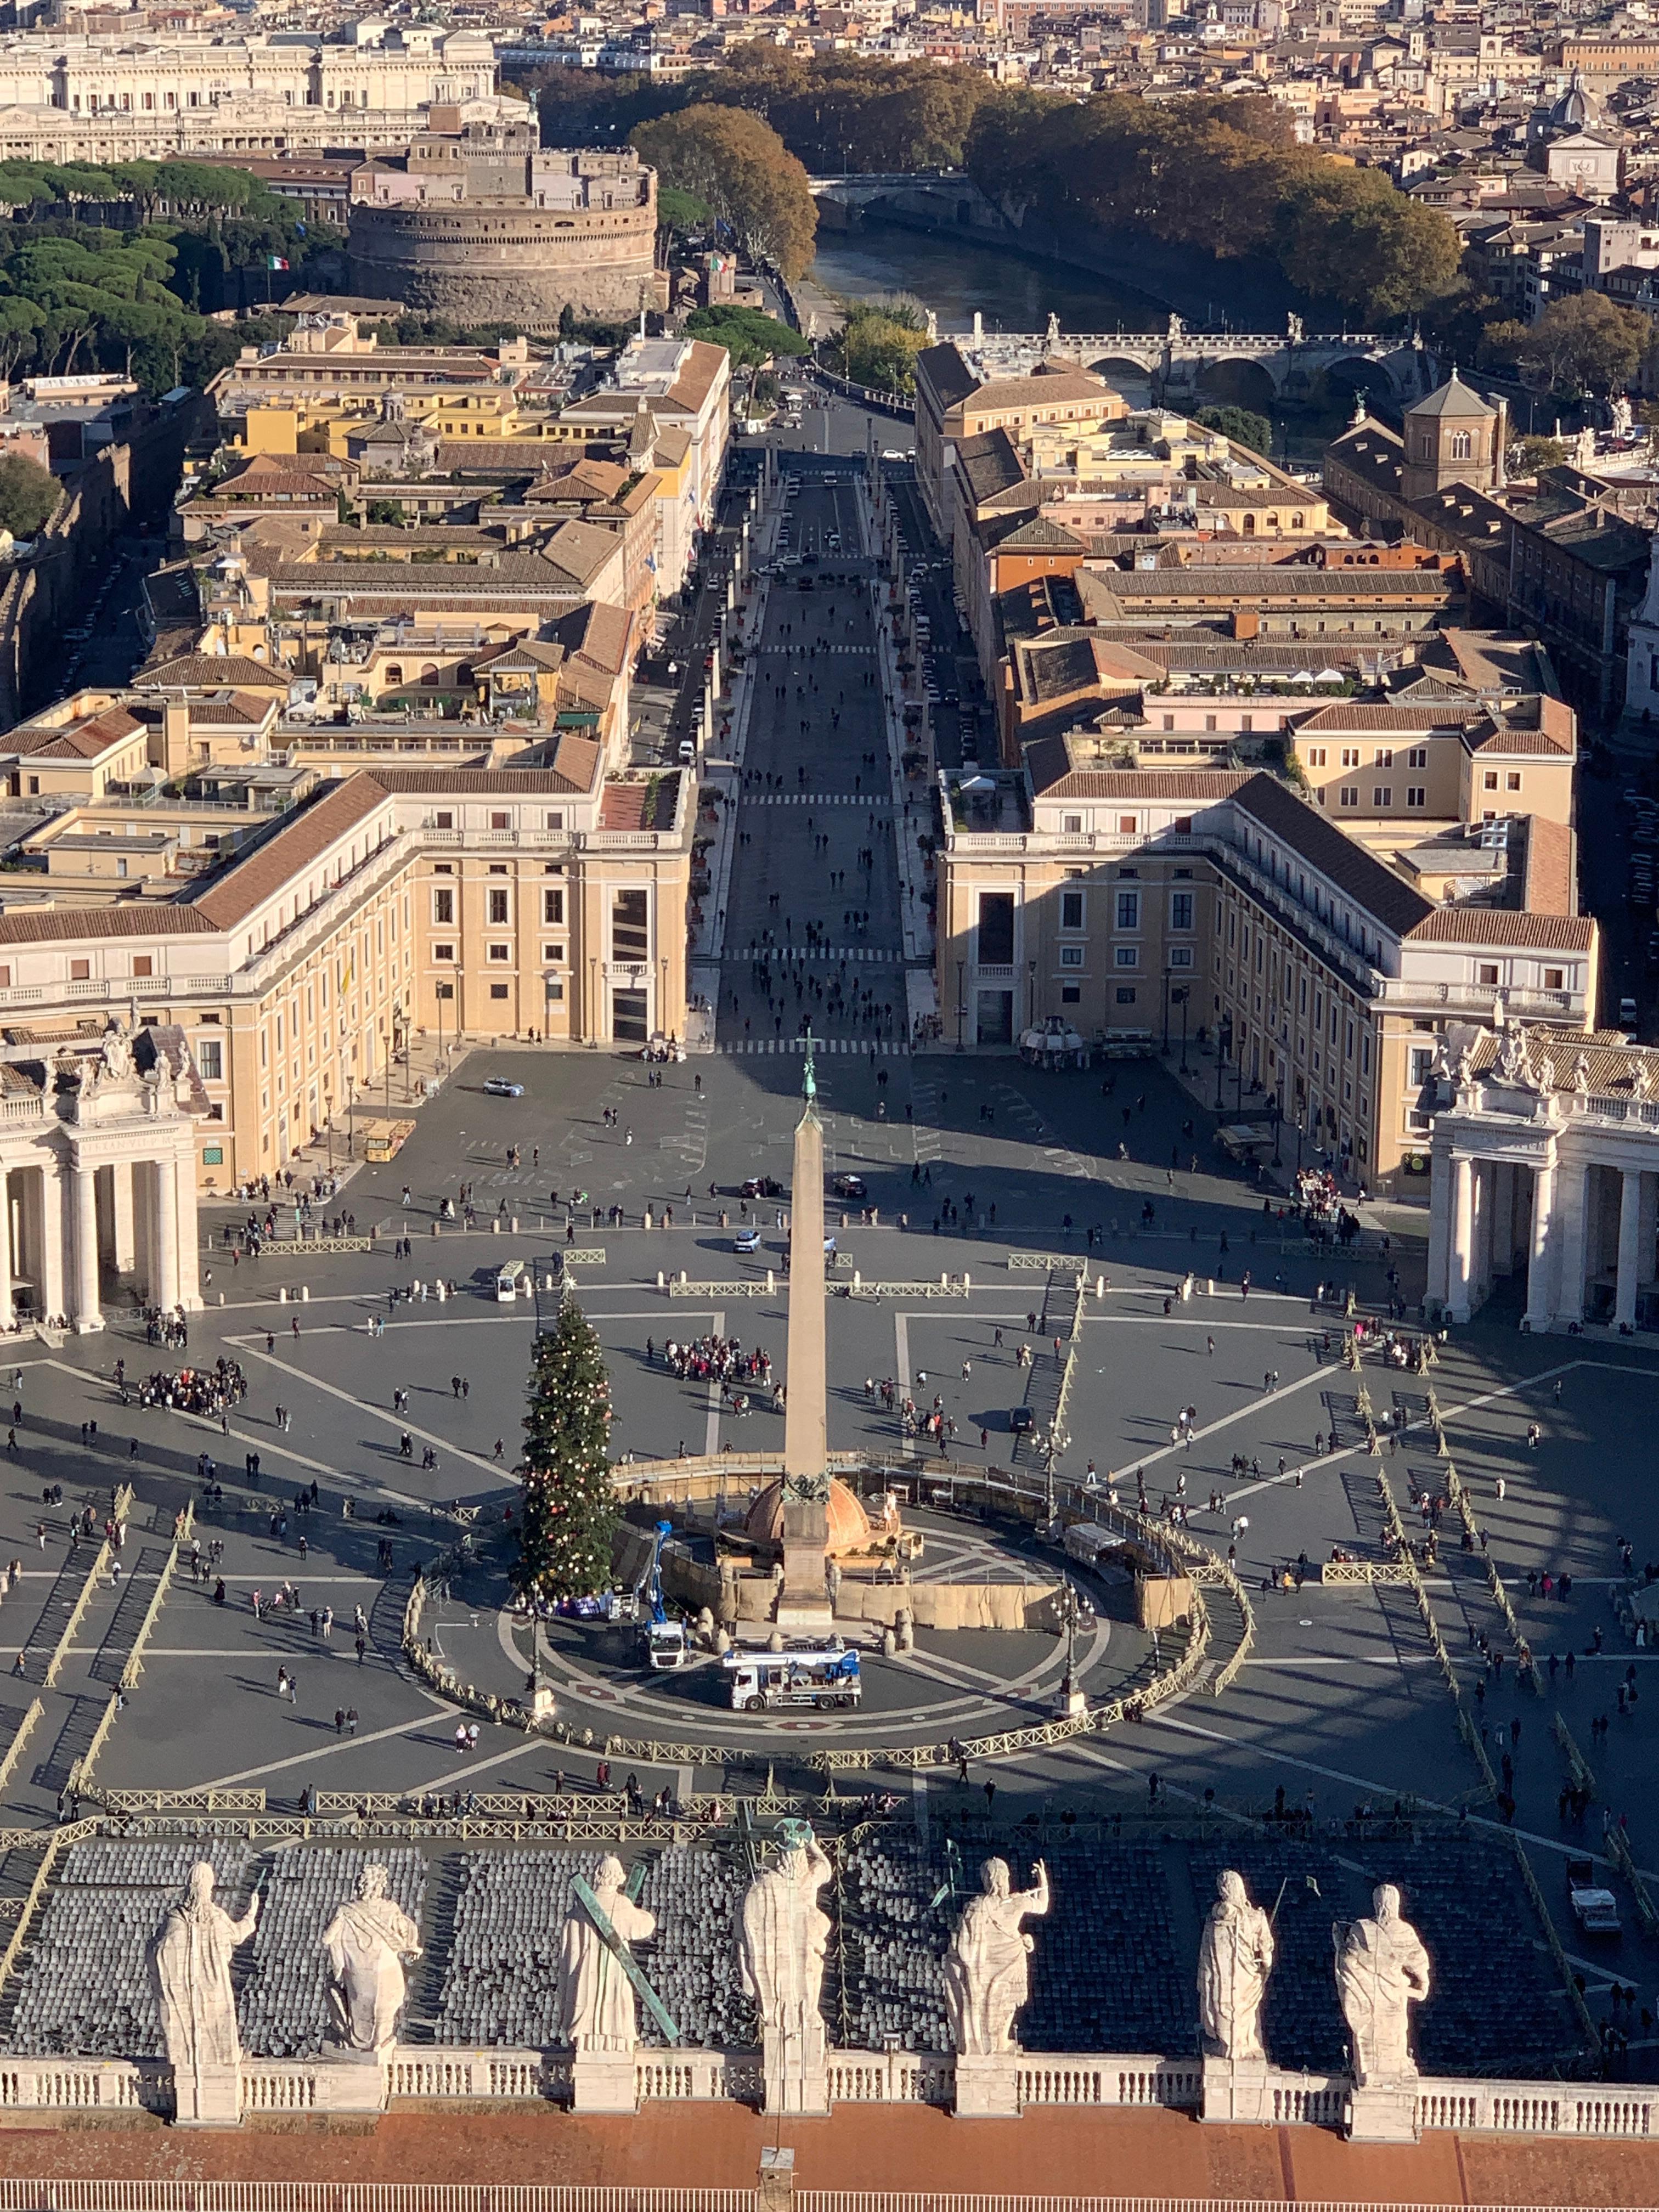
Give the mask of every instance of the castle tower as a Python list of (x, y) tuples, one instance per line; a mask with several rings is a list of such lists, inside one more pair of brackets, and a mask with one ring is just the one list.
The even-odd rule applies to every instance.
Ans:
[(1403, 422), (1405, 452), (1401, 491), (1407, 501), (1431, 497), (1455, 483), (1490, 493), (1502, 483), (1503, 415), (1459, 379), (1455, 367), (1447, 383), (1405, 411)]

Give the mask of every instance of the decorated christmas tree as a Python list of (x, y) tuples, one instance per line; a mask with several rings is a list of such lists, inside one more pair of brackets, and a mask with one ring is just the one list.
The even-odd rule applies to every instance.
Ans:
[(526, 1437), (521, 1475), (524, 1493), (514, 1580), (521, 1590), (546, 1601), (590, 1595), (610, 1587), (617, 1507), (607, 1453), (611, 1417), (608, 1376), (598, 1336), (573, 1297), (564, 1297), (551, 1330), (537, 1338), (525, 1427)]

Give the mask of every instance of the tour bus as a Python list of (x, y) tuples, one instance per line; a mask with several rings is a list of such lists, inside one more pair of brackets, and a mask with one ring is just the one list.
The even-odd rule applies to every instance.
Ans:
[(495, 1295), (498, 1303), (512, 1303), (520, 1297), (531, 1295), (533, 1285), (527, 1262), (521, 1259), (516, 1259), (504, 1263), (496, 1275)]
[(784, 1707), (855, 1707), (861, 1700), (859, 1654), (835, 1636), (823, 1643), (797, 1642), (775, 1653), (763, 1647), (737, 1648), (725, 1656), (722, 1664), (729, 1674), (732, 1709), (754, 1712)]

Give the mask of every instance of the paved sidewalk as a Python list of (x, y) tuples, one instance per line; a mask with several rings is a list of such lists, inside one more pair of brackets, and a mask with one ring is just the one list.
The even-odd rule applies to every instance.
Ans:
[[(919, 792), (911, 789), (902, 762), (907, 744), (902, 690), (898, 674), (891, 617), (885, 603), (889, 579), (878, 573), (870, 582), (878, 635), (878, 659), (888, 748), (894, 831), (901, 888), (901, 922), (907, 968), (907, 1014), (910, 1036), (915, 1036), (918, 1020), (937, 1014), (937, 992), (933, 972), (934, 932), (926, 903), (927, 864), (914, 832), (919, 828), (918, 812), (925, 816), (927, 782)], [(866, 486), (860, 485), (859, 510), (866, 556), (879, 557), (879, 538)]]

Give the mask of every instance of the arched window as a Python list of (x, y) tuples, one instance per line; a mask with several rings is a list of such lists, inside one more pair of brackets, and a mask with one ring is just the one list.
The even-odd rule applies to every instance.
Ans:
[(1453, 433), (1450, 441), (1450, 458), (1455, 460), (1466, 460), (1471, 458), (1472, 444), (1470, 434), (1467, 432)]
[(439, 671), (434, 664), (425, 664), (421, 670), (420, 681), (423, 684), (435, 684), (439, 679)]
[(385, 672), (385, 680), (388, 685), (400, 685), (404, 680), (404, 672), (401, 664), (389, 664)]

